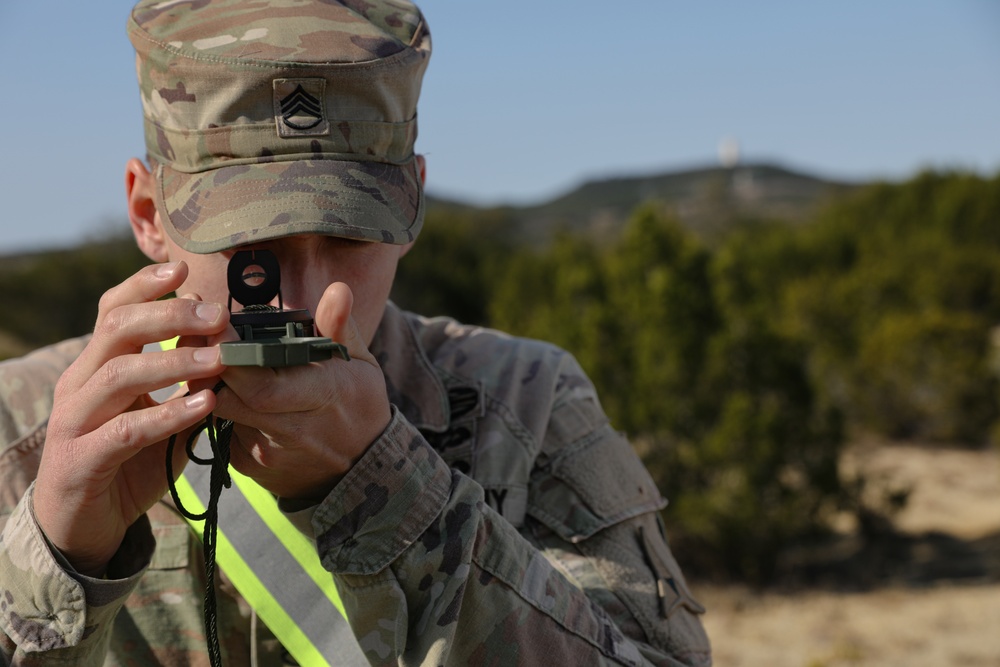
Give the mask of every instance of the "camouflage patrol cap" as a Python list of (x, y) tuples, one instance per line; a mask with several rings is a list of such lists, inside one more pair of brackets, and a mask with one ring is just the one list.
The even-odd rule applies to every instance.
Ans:
[(185, 250), (206, 254), (246, 243), (306, 232), (399, 244), (413, 241), (422, 225), (424, 208), (423, 188), (413, 149), (416, 133), (416, 104), (431, 49), (429, 32), (418, 7), (404, 0), (142, 0), (133, 10), (127, 29), (136, 51), (147, 151), (154, 160), (155, 203), (169, 235)]

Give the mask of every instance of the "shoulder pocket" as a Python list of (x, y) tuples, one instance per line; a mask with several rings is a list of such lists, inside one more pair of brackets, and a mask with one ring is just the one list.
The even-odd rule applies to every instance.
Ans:
[(555, 452), (548, 465), (536, 470), (532, 476), (527, 512), (568, 542), (575, 543), (588, 538), (607, 527), (644, 513), (661, 509), (666, 505), (649, 474), (625, 438), (606, 424), (571, 445)]

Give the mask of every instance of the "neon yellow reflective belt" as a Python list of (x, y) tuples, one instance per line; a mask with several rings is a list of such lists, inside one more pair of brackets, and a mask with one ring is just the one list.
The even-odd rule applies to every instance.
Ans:
[[(346, 615), (331, 574), (322, 567), (315, 546), (281, 512), (273, 495), (250, 478), (239, 473), (230, 466), (234, 487), (224, 491), (220, 500), (220, 514), (216, 556), (219, 565), (236, 588), (288, 652), (302, 665), (367, 664), (346, 622)], [(207, 498), (208, 467), (188, 465), (175, 484), (183, 506), (195, 514), (203, 512)], [(201, 539), (204, 521), (187, 520)], [(159, 344), (162, 349), (171, 349), (177, 344), (176, 339)], [(204, 489), (204, 497), (195, 489)]]

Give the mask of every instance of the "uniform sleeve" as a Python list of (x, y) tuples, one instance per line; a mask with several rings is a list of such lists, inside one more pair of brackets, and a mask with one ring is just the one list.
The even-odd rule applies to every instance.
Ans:
[[(355, 635), (372, 665), (710, 665), (707, 641), (683, 591), (664, 605), (657, 589), (669, 585), (667, 578), (672, 561), (657, 527), (655, 514), (620, 505), (577, 514), (598, 516), (588, 537), (577, 531), (584, 524), (558, 510), (547, 524), (533, 518), (535, 529), (530, 540), (485, 504), (482, 486), (460, 473), (452, 471), (412, 425), (396, 411), (388, 429), (314, 513), (312, 526), (324, 566), (334, 574)], [(560, 488), (573, 488), (551, 471), (560, 468), (564, 477), (573, 476), (564, 463), (548, 457), (541, 460), (537, 482), (547, 491), (537, 508), (555, 509)], [(679, 592), (684, 581), (673, 578)]]
[(693, 597), (667, 544), (666, 535), (658, 510), (666, 506), (650, 476), (625, 437), (611, 428), (593, 394), (587, 391), (579, 398), (555, 405), (541, 455), (532, 476), (527, 525), (528, 538), (572, 581), (604, 609), (625, 634), (636, 641), (652, 664), (665, 664), (663, 655), (687, 665), (711, 665), (710, 647), (699, 617), (705, 610)]
[(148, 521), (145, 516), (129, 529), (122, 548), (112, 561), (111, 570), (130, 573), (122, 578), (100, 580), (77, 574), (49, 545), (34, 517), (32, 507), (32, 486), (7, 519), (0, 537), (0, 652), (5, 664), (29, 667), (45, 665), (70, 665), (82, 667), (103, 665), (115, 616), (141, 577), (154, 545)]

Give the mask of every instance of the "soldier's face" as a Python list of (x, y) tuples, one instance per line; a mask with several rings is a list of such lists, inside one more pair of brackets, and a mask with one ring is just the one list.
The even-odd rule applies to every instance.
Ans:
[[(351, 288), (354, 298), (352, 314), (366, 342), (370, 343), (381, 320), (399, 260), (413, 244), (402, 245), (357, 241), (319, 235), (300, 235), (258, 243), (207, 255), (191, 253), (178, 246), (167, 234), (153, 203), (153, 183), (149, 171), (141, 161), (132, 158), (126, 168), (126, 186), (129, 205), (129, 216), (138, 245), (148, 257), (157, 262), (184, 260), (189, 266), (189, 276), (177, 294), (195, 293), (204, 300), (226, 304), (228, 300), (227, 273), (229, 259), (239, 249), (263, 248), (273, 252), (280, 266), (282, 304), (287, 309), (307, 308), (315, 317), (319, 301), (328, 286), (335, 282), (344, 282)], [(421, 178), (425, 177), (425, 163), (421, 155), (417, 157)]]
[(228, 299), (227, 270), (229, 259), (238, 249), (267, 249), (276, 256), (281, 272), (281, 293), (284, 309), (305, 308), (315, 315), (319, 301), (328, 286), (335, 282), (347, 283), (354, 295), (353, 315), (366, 342), (370, 343), (379, 324), (390, 292), (398, 261), (410, 247), (383, 243), (356, 241), (318, 235), (302, 235), (253, 244), (227, 251), (205, 255), (186, 252), (167, 237), (167, 253), (171, 261), (184, 260), (189, 266), (189, 276), (177, 294), (196, 293), (204, 300), (226, 304)]

